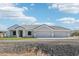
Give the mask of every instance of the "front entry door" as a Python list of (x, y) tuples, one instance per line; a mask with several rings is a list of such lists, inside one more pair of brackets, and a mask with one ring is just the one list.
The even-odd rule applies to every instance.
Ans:
[(19, 37), (23, 37), (23, 31), (21, 30), (19, 30)]

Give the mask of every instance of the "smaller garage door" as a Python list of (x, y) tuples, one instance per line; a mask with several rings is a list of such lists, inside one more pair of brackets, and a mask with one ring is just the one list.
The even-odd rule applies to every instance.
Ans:
[(38, 31), (40, 32), (36, 32), (36, 37), (41, 38), (48, 38), (52, 37), (52, 36), (51, 32), (43, 31)]
[(57, 38), (66, 37), (68, 37), (68, 33), (66, 32), (60, 31), (62, 32), (55, 32), (55, 35), (53, 35)]

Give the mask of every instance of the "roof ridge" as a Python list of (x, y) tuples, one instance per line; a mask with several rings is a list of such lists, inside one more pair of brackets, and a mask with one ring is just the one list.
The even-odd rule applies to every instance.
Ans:
[[(38, 24), (33, 25), (29, 25), (25, 24), (26, 25), (20, 25), (16, 24), (12, 26), (8, 28), (8, 29), (14, 26), (16, 27), (14, 27), (15, 29), (19, 27), (23, 27), (25, 29), (35, 29), (43, 25), (45, 25), (51, 28), (51, 29), (58, 30), (71, 30), (69, 29), (61, 26), (51, 25), (43, 24), (39, 25), (41, 24), (37, 25)], [(15, 26), (16, 25), (18, 26)]]
[(19, 26), (18, 24), (14, 24), (14, 25), (9, 27), (8, 29), (16, 25)]

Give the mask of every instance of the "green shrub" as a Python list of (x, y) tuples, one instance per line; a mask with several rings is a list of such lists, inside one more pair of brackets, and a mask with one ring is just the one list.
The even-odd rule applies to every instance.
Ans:
[(72, 33), (71, 36), (79, 36), (79, 31), (76, 31)]

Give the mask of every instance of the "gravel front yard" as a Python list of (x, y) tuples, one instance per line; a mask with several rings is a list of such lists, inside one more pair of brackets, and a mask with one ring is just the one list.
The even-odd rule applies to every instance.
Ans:
[(30, 40), (0, 40), (0, 55), (5, 56), (78, 56), (79, 54), (79, 40), (35, 40), (37, 41), (33, 40), (32, 41)]

